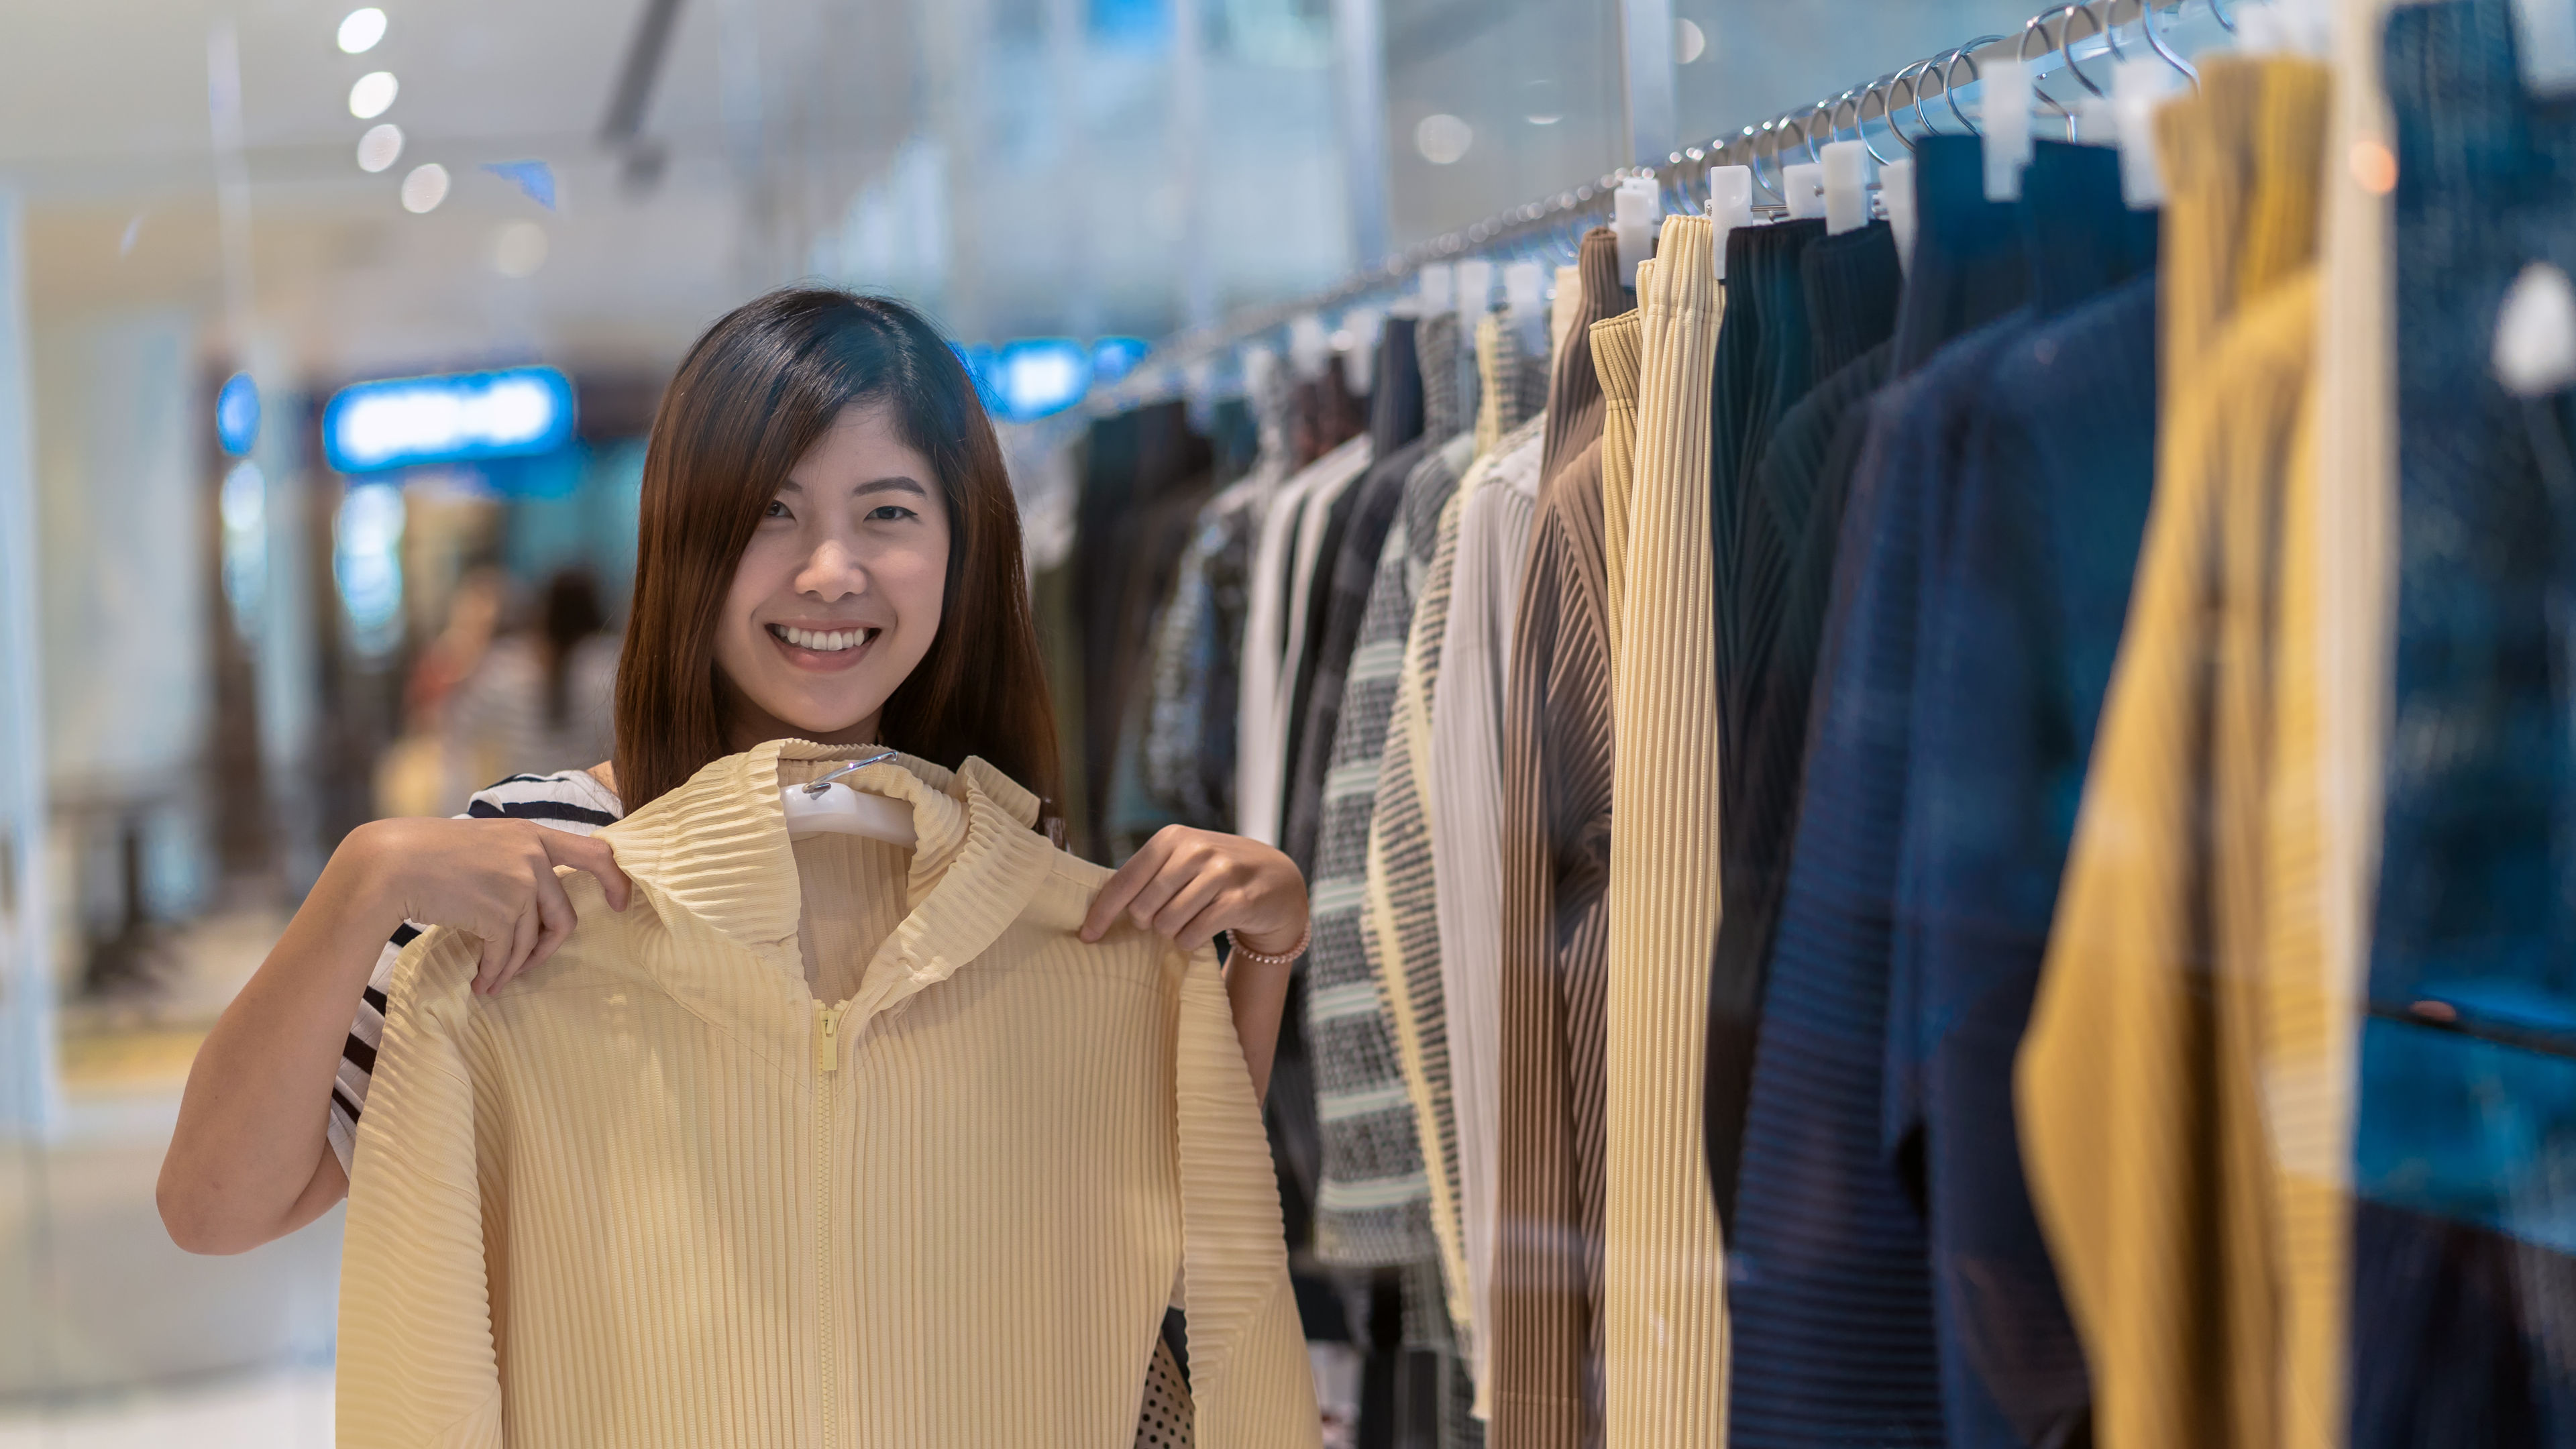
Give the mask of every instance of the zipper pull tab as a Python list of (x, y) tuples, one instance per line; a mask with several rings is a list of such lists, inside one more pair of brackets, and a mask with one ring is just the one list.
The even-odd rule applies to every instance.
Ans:
[(837, 1038), (837, 1025), (840, 1013), (838, 1009), (827, 1007), (819, 1001), (814, 1004), (817, 1031), (815, 1037), (815, 1067), (819, 1074), (828, 1075), (836, 1072), (838, 1061)]

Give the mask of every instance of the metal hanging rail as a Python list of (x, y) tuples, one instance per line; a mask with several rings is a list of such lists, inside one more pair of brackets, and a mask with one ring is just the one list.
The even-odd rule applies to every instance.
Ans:
[[(2197, 7), (2231, 34), (2237, 27), (2225, 0), (2081, 0), (2044, 9), (2012, 35), (1987, 34), (1808, 106), (1795, 108), (1722, 138), (1672, 152), (1662, 165), (1623, 169), (1393, 253), (1329, 288), (1294, 300), (1241, 309), (1215, 326), (1179, 333), (1160, 346), (1147, 373), (1164, 385), (1116, 389), (1119, 402), (1171, 389), (1187, 365), (1254, 341), (1306, 315), (1332, 312), (1387, 293), (1425, 265), (1473, 257), (1573, 229), (1577, 222), (1603, 218), (1621, 180), (1651, 176), (1663, 193), (1667, 210), (1698, 210), (1708, 171), (1722, 165), (1751, 166), (1757, 187), (1779, 200), (1777, 168), (1784, 148), (1802, 149), (1814, 161), (1819, 146), (1834, 139), (1868, 139), (1871, 121), (1909, 152), (1923, 134), (1977, 134), (1976, 124), (1958, 98), (1980, 75), (1981, 62), (2009, 54), (2027, 60), (2036, 80), (2067, 71), (2092, 96), (2107, 94), (2082, 68), (2084, 60), (2151, 55), (2197, 84), (2198, 73), (2164, 33)], [(2070, 105), (2042, 91), (2041, 100), (2072, 121)], [(1936, 100), (1952, 119), (1946, 127), (1924, 108)], [(1910, 114), (1919, 133), (1910, 135), (1896, 118)], [(2129, 45), (2144, 49), (2126, 50), (2118, 31), (2135, 26)], [(2092, 41), (2082, 57), (2070, 57), (2070, 49)], [(2092, 26), (2090, 34), (2075, 34), (2079, 18)], [(1900, 159), (1871, 146), (1880, 161)]]

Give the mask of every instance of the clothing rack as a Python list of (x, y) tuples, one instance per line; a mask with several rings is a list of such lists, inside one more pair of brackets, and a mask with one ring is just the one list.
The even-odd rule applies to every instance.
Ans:
[[(1657, 182), (1665, 213), (1702, 211), (1710, 170), (1740, 164), (1754, 171), (1757, 209), (1780, 210), (1779, 171), (1785, 148), (1800, 148), (1812, 162), (1823, 144), (1840, 139), (1860, 139), (1879, 163), (1902, 160), (1925, 134), (1980, 134), (1961, 93), (1976, 85), (1985, 62), (2009, 56), (2027, 61), (2035, 83), (2070, 72), (2078, 94), (2108, 97), (2106, 81), (2083, 69), (2087, 63), (2145, 56), (2158, 57), (2196, 85), (2197, 71), (2168, 37), (2196, 9), (2231, 35), (2238, 25), (2227, 0), (2083, 0), (2049, 6), (2011, 35), (1985, 34), (1832, 96), (1743, 127), (1737, 133), (1672, 152), (1660, 166), (1619, 169), (1545, 199), (1528, 202), (1393, 254), (1328, 288), (1297, 299), (1242, 309), (1218, 324), (1177, 334), (1156, 348), (1156, 362), (1101, 398), (1113, 408), (1171, 396), (1181, 389), (1184, 370), (1275, 332), (1301, 317), (1347, 309), (1389, 292), (1426, 265), (1471, 258), (1561, 236), (1566, 260), (1586, 223), (1605, 220), (1620, 182), (1645, 176)], [(2076, 95), (2052, 95), (2042, 87), (2037, 97), (2073, 125)]]

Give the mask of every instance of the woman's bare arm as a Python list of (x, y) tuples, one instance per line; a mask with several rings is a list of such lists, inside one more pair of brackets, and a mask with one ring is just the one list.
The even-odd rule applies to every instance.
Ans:
[(623, 909), (629, 886), (606, 844), (521, 821), (387, 820), (363, 826), (344, 840), (271, 953), (211, 1031), (193, 1065), (155, 1196), (166, 1228), (179, 1247), (198, 1253), (236, 1253), (269, 1242), (317, 1218), (346, 1192), (346, 1180), (326, 1137), (330, 1096), (346, 1039), (369, 977), (392, 931), (407, 919), (456, 926), (487, 942), (476, 989), (487, 991), (550, 953), (571, 929), (574, 917), (553, 869), (566, 864), (599, 873), (612, 905)]

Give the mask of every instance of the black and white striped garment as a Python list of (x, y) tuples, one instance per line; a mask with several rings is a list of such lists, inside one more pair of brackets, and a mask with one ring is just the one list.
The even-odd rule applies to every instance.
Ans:
[[(541, 775), (513, 775), (474, 794), (462, 819), (525, 819), (587, 837), (619, 819), (623, 810), (617, 796), (584, 769)], [(408, 921), (395, 931), (375, 966), (344, 1048), (332, 1095), (328, 1131), (329, 1142), (346, 1174), (353, 1160), (355, 1128), (362, 1113), (384, 1028), (385, 992), (402, 949), (424, 929)]]

